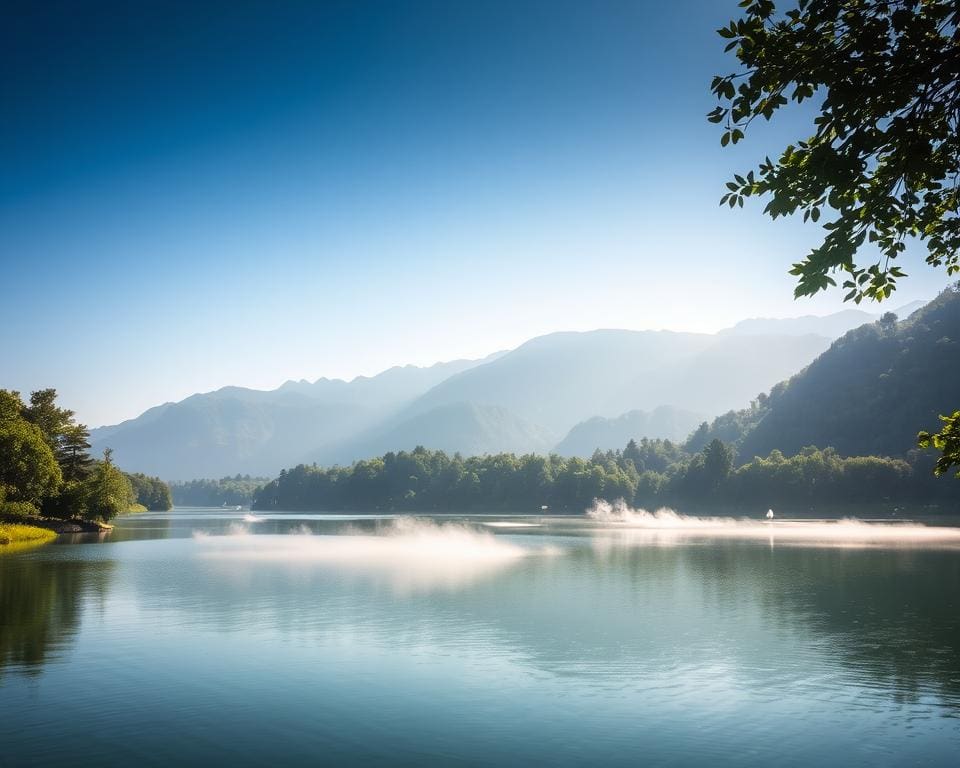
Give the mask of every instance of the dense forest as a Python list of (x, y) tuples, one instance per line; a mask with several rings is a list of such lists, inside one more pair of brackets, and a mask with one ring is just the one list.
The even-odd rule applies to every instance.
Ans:
[(879, 321), (849, 331), (805, 369), (758, 398), (745, 410), (730, 412), (701, 427), (686, 444), (690, 450), (699, 450), (714, 437), (734, 446), (742, 462), (778, 449), (789, 455), (795, 454), (807, 445), (831, 445), (844, 455), (882, 455), (908, 458), (916, 444), (919, 430), (939, 430), (939, 416), (955, 409), (960, 377), (960, 286), (953, 285), (902, 323), (890, 312)]
[(202, 479), (171, 483), (169, 487), (175, 505), (207, 507), (224, 506), (248, 506), (252, 504), (255, 491), (269, 482), (271, 478), (261, 478), (238, 474), (232, 477), (226, 477), (219, 479)]
[(500, 454), (466, 458), (420, 447), (341, 467), (324, 468), (305, 464), (286, 471), (255, 494), (254, 510), (469, 511), (537, 511), (545, 507), (557, 512), (582, 512), (596, 499), (616, 500), (622, 498), (637, 506), (724, 504), (805, 508), (811, 505), (881, 502), (933, 503), (958, 500), (960, 484), (919, 471), (905, 460), (871, 456), (843, 458), (832, 449), (806, 448), (788, 459), (779, 450), (736, 467), (734, 450), (715, 438), (700, 450), (693, 453), (669, 440), (630, 441), (624, 450), (596, 452), (590, 460), (557, 456)]
[(63, 519), (109, 520), (121, 513), (141, 509), (166, 510), (172, 507), (169, 489), (159, 478), (124, 473), (114, 463), (109, 449), (104, 451), (102, 459), (94, 459), (90, 454), (89, 433), (85, 425), (76, 422), (74, 412), (57, 406), (55, 389), (44, 389), (32, 393), (27, 404), (16, 391), (0, 390), (0, 515), (7, 519), (15, 518), (24, 519), (40, 516)]

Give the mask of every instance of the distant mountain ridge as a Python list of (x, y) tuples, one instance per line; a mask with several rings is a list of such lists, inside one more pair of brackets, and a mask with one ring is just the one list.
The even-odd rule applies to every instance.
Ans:
[(460, 360), (427, 367), (397, 366), (372, 377), (288, 381), (270, 392), (231, 386), (152, 408), (137, 418), (91, 431), (95, 451), (110, 446), (123, 468), (175, 480), (241, 474), (270, 475), (298, 463), (345, 464), (392, 450), (411, 449), (417, 445), (461, 453), (570, 451), (575, 455), (589, 455), (596, 447), (619, 446), (625, 437), (670, 437), (677, 440), (693, 419), (710, 418), (743, 405), (814, 361), (831, 343), (826, 335), (795, 333), (739, 333), (701, 334), (664, 331), (607, 330), (551, 333), (481, 360)]
[(453, 376), (425, 393), (410, 406), (411, 412), (424, 411), (442, 404), (473, 402), (505, 408), (528, 421), (542, 426), (560, 440), (574, 425), (594, 416), (616, 417), (634, 409), (651, 410), (662, 404), (713, 415), (748, 401), (750, 397), (797, 370), (827, 348), (829, 340), (820, 336), (743, 338), (703, 334), (651, 331), (602, 330), (578, 333), (556, 333), (534, 339), (491, 362)]
[(375, 377), (358, 377), (350, 381), (323, 379), (312, 382), (288, 382), (276, 389), (267, 391), (228, 386), (212, 392), (195, 394), (179, 402), (162, 404), (120, 424), (91, 430), (91, 443), (95, 451), (113, 447), (117, 461), (132, 471), (151, 466), (156, 474), (172, 481), (239, 473), (276, 474), (281, 468), (300, 462), (322, 443), (344, 439), (376, 423), (440, 381), (496, 356), (479, 360), (459, 360), (422, 368), (411, 366), (391, 368)]
[[(720, 335), (798, 335), (813, 334), (835, 339), (855, 328), (878, 320), (884, 312), (872, 313), (856, 309), (849, 309), (823, 316), (808, 315), (792, 318), (752, 318), (741, 321), (731, 327), (720, 331)], [(927, 303), (922, 301), (915, 301), (891, 310), (899, 319), (903, 321)]]

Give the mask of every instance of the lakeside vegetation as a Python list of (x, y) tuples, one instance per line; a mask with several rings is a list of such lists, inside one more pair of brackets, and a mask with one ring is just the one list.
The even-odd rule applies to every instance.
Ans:
[(101, 460), (90, 456), (89, 432), (86, 426), (75, 421), (74, 412), (57, 406), (55, 389), (45, 389), (31, 393), (28, 403), (24, 403), (18, 392), (0, 389), (0, 519), (13, 523), (25, 523), (37, 518), (74, 519), (104, 523), (121, 513), (141, 509), (168, 509), (172, 506), (168, 486), (157, 478), (123, 472), (114, 463), (109, 449), (105, 450)]
[(174, 504), (180, 506), (217, 507), (222, 506), (248, 506), (253, 503), (254, 493), (273, 479), (268, 477), (252, 477), (248, 474), (244, 475), (238, 474), (232, 477), (225, 477), (218, 479), (199, 479), (183, 482), (173, 482), (168, 485)]
[(0, 554), (19, 551), (52, 541), (57, 535), (53, 530), (32, 525), (4, 523), (0, 521)]
[(390, 452), (378, 458), (357, 462), (348, 467), (303, 465), (285, 471), (255, 494), (254, 510), (459, 511), (538, 511), (545, 506), (554, 511), (581, 512), (598, 499), (623, 499), (636, 506), (695, 505), (699, 503), (794, 507), (881, 502), (945, 503), (958, 500), (959, 487), (947, 479), (934, 478), (924, 469), (918, 470), (906, 460), (872, 456), (842, 457), (834, 450), (810, 447), (789, 458), (777, 450), (736, 467), (734, 449), (715, 438), (697, 452), (669, 440), (630, 441), (624, 450), (596, 452), (590, 460), (529, 454), (520, 456), (507, 453), (467, 458), (419, 447), (410, 452)]

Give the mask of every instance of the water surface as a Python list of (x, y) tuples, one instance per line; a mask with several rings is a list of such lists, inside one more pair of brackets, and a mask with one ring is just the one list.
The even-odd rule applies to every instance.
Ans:
[(126, 517), (104, 537), (83, 536), (0, 560), (0, 759), (4, 765), (374, 764), (435, 765), (692, 765), (955, 765), (960, 745), (960, 545), (951, 538), (789, 535), (786, 528), (741, 535), (635, 526), (614, 521), (442, 516), (429, 521), (297, 514), (254, 517), (205, 509)]

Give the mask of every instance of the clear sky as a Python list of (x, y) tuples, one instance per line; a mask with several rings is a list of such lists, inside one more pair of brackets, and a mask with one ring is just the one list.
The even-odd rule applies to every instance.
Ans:
[[(841, 308), (839, 293), (794, 303), (788, 269), (818, 239), (816, 226), (765, 219), (758, 204), (736, 213), (717, 206), (726, 179), (808, 131), (810, 114), (794, 111), (734, 148), (720, 149), (718, 128), (707, 123), (710, 76), (733, 68), (714, 29), (738, 14), (735, 0), (392, 2), (46, 2), (8, 9), (0, 36), (0, 387), (29, 390), (52, 385), (91, 427), (132, 417), (154, 404), (231, 384), (271, 389), (288, 379), (369, 375), (392, 365), (481, 356), (547, 332), (605, 327), (713, 331), (748, 316), (823, 314)], [(947, 281), (945, 275), (907, 259), (910, 277), (892, 303), (932, 297)]]

